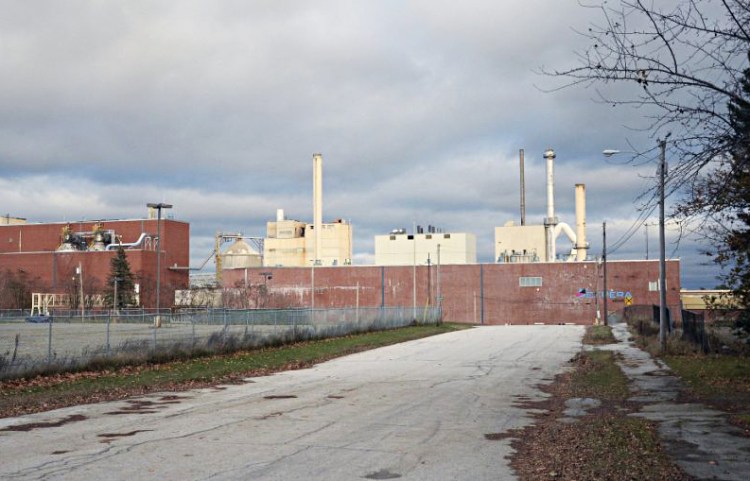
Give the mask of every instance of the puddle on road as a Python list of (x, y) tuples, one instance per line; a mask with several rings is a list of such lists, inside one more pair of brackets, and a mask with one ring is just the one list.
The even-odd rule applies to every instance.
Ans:
[(368, 479), (379, 480), (394, 479), (401, 478), (402, 474), (394, 473), (386, 469), (380, 469), (382, 470), (365, 475), (364, 478)]
[(24, 424), (6, 427), (7, 428), (0, 429), (0, 431), (4, 431), (27, 432), (35, 429), (59, 427), (69, 423), (81, 421), (88, 419), (86, 416), (80, 415), (71, 415), (58, 421), (41, 422)]

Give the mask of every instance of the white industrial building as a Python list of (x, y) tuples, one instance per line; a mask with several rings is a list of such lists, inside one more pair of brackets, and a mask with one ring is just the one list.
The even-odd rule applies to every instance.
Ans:
[[(525, 225), (525, 189), (523, 177), (523, 150), (521, 155), (521, 225), (517, 225), (512, 221), (507, 223), (502, 227), (495, 227), (495, 262), (502, 263), (553, 262), (560, 259), (567, 261), (586, 261), (588, 247), (585, 230), (585, 184), (575, 184), (576, 214), (576, 232), (567, 224), (559, 221), (555, 214), (554, 197), (554, 164), (555, 154), (552, 149), (547, 149), (544, 154), (547, 168), (547, 214), (543, 225)], [(571, 251), (561, 256), (557, 255), (557, 239), (563, 233), (567, 236), (571, 244)]]
[(277, 221), (267, 222), (267, 235), (264, 241), (264, 266), (275, 267), (331, 266), (351, 265), (352, 256), (352, 224), (340, 219), (327, 223), (323, 223), (322, 203), (323, 197), (322, 174), (322, 156), (314, 153), (313, 158), (313, 224), (286, 219), (282, 209), (277, 210)]
[(468, 233), (421, 232), (419, 228), (416, 234), (407, 234), (405, 229), (397, 229), (386, 235), (375, 236), (375, 265), (386, 266), (454, 264), (476, 264), (476, 238), (474, 234)]

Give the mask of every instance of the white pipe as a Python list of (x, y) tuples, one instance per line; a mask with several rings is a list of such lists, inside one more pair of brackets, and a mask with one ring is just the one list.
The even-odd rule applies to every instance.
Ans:
[(576, 184), (575, 187), (576, 211), (576, 242), (575, 246), (576, 250), (576, 261), (582, 261), (586, 260), (586, 255), (588, 247), (586, 240), (585, 228), (586, 226), (586, 207), (585, 184)]
[(112, 243), (106, 246), (106, 250), (113, 250), (117, 249), (121, 247), (125, 248), (126, 247), (134, 247), (138, 246), (142, 244), (146, 238), (150, 238), (150, 235), (145, 233), (141, 233), (140, 237), (136, 242), (130, 243)]
[(556, 225), (553, 230), (554, 236), (556, 238), (560, 235), (563, 231), (574, 246), (575, 246), (577, 237), (575, 232), (573, 230), (567, 223), (561, 222)]
[(567, 223), (562, 222), (556, 225), (553, 230), (553, 237), (556, 239), (562, 231), (564, 232), (570, 241), (573, 246), (571, 250), (571, 254), (568, 260), (572, 260), (575, 256), (576, 248), (575, 249), (577, 236), (572, 229)]
[(315, 242), (313, 263), (321, 261), (321, 242), (322, 220), (322, 154), (313, 154), (314, 171), (313, 174), (313, 218)]

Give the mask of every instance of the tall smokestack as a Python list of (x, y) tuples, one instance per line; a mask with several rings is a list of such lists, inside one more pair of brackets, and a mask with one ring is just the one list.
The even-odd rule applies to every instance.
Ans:
[(313, 155), (313, 220), (315, 239), (314, 257), (313, 262), (318, 263), (321, 259), (321, 242), (322, 220), (322, 164), (323, 160), (321, 154), (317, 153)]
[(521, 221), (521, 226), (525, 226), (526, 216), (525, 187), (524, 159), (524, 149), (519, 149), (520, 171), (520, 199)]
[(586, 255), (588, 247), (586, 240), (585, 226), (586, 224), (586, 207), (585, 184), (575, 184), (575, 198), (576, 220), (576, 261), (582, 261), (586, 260)]
[(547, 232), (547, 262), (555, 262), (556, 250), (554, 229), (558, 222), (555, 216), (554, 207), (554, 161), (556, 155), (553, 149), (549, 148), (544, 152), (547, 168), (547, 217), (545, 220), (545, 225)]

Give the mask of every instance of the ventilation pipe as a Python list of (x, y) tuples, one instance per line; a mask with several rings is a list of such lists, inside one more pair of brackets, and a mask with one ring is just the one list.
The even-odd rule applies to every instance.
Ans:
[(588, 245), (586, 241), (585, 227), (586, 223), (586, 209), (585, 184), (575, 184), (576, 220), (576, 261), (582, 261), (586, 260)]
[(555, 232), (555, 227), (558, 223), (554, 211), (554, 161), (556, 155), (553, 149), (549, 148), (543, 153), (546, 160), (547, 170), (547, 217), (544, 224), (545, 224), (547, 243), (547, 262), (554, 262), (556, 257)]
[(524, 158), (524, 149), (519, 149), (520, 173), (520, 199), (521, 221), (521, 226), (525, 226), (526, 216), (525, 188)]
[(313, 174), (313, 210), (314, 208), (313, 218), (315, 242), (313, 263), (316, 264), (320, 262), (321, 258), (322, 209), (322, 155), (316, 152), (313, 156), (314, 171)]
[(283, 209), (277, 209), (277, 213), (276, 218), (277, 222), (281, 222), (285, 220), (285, 214)]

